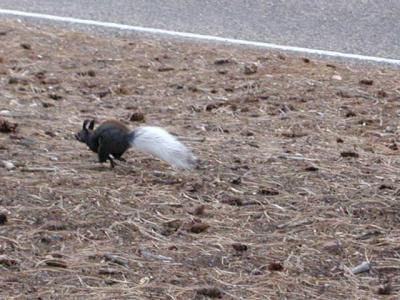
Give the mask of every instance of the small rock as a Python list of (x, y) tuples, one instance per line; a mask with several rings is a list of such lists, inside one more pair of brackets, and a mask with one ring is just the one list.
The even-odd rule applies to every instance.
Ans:
[(9, 257), (5, 255), (0, 255), (0, 265), (7, 267), (11, 267), (15, 266), (19, 264), (19, 261), (10, 257)]
[(52, 259), (45, 261), (45, 264), (50, 267), (62, 268), (66, 268), (68, 267), (66, 262), (62, 260)]
[(118, 94), (123, 95), (128, 95), (129, 93), (129, 91), (127, 87), (123, 86), (119, 86), (116, 91)]
[(54, 104), (52, 103), (46, 102), (42, 102), (42, 106), (45, 108), (54, 107)]
[(222, 298), (223, 294), (222, 290), (217, 287), (203, 287), (196, 290), (196, 294), (200, 296), (205, 296), (211, 298)]
[(288, 130), (285, 131), (281, 133), (281, 135), (287, 138), (300, 138), (308, 135), (309, 133), (305, 131), (304, 130), (302, 127), (298, 126), (294, 126)]
[(224, 194), (222, 198), (221, 203), (227, 204), (233, 206), (241, 206), (243, 205), (243, 201), (238, 197), (231, 195)]
[(62, 236), (58, 235), (45, 234), (47, 235), (43, 235), (40, 239), (40, 243), (46, 244), (49, 245), (53, 243), (55, 243), (63, 240), (65, 239)]
[(341, 253), (342, 251), (342, 249), (339, 244), (335, 241), (329, 241), (324, 244), (323, 245), (323, 249), (328, 252), (328, 253), (337, 255)]
[(354, 111), (348, 110), (345, 115), (346, 118), (355, 117), (356, 115), (356, 113)]
[(380, 190), (384, 190), (386, 189), (393, 190), (395, 189), (393, 185), (385, 183), (381, 184), (378, 188)]
[(199, 90), (196, 86), (190, 85), (192, 86), (188, 86), (188, 90), (194, 93), (199, 91)]
[(384, 130), (385, 132), (390, 133), (395, 133), (396, 131), (396, 127), (392, 126), (387, 126)]
[(354, 274), (358, 274), (364, 272), (369, 271), (371, 267), (371, 263), (367, 261), (364, 261), (364, 262), (357, 266), (351, 269), (351, 272)]
[(235, 178), (230, 181), (231, 183), (236, 185), (240, 185), (242, 181), (241, 178), (242, 177), (237, 177)]
[(241, 134), (243, 136), (248, 136), (246, 137), (254, 136), (254, 133), (248, 130), (244, 131), (242, 131)]
[(351, 98), (352, 96), (351, 94), (345, 91), (340, 91), (336, 92), (336, 95), (343, 98)]
[(159, 67), (158, 70), (158, 72), (164, 72), (173, 71), (174, 69), (173, 67), (167, 66), (162, 66), (164, 67)]
[(248, 246), (244, 244), (240, 243), (235, 243), (233, 244), (232, 245), (233, 249), (239, 252), (244, 252), (248, 250)]
[(57, 101), (62, 99), (64, 98), (60, 95), (56, 93), (50, 93), (48, 94), (49, 98), (50, 98)]
[(220, 107), (224, 105), (221, 103), (209, 103), (211, 104), (207, 104), (205, 107), (206, 112), (207, 111), (211, 111)]
[(247, 142), (247, 146), (248, 145), (255, 148), (259, 148), (259, 145), (256, 143), (252, 141), (248, 141), (250, 142)]
[(263, 275), (265, 273), (266, 267), (267, 266), (261, 266), (261, 267), (253, 269), (252, 271), (251, 269), (251, 274), (257, 276)]
[(215, 65), (223, 65), (228, 64), (232, 62), (230, 59), (220, 58), (221, 59), (216, 59), (214, 62)]
[(390, 283), (387, 283), (382, 285), (378, 288), (376, 293), (380, 295), (389, 295), (391, 294), (393, 290), (392, 287)]
[(177, 232), (182, 225), (182, 221), (178, 219), (176, 220), (174, 220), (164, 223), (162, 227), (161, 234), (165, 236), (169, 236)]
[(388, 96), (388, 95), (384, 90), (380, 90), (377, 92), (377, 96), (381, 98), (384, 98)]
[(359, 154), (357, 152), (353, 151), (343, 151), (339, 154), (343, 157), (348, 158), (358, 158), (359, 156)]
[(387, 146), (388, 148), (394, 151), (400, 150), (399, 149), (399, 148), (396, 142), (395, 141), (391, 141), (393, 142)]
[(313, 165), (311, 165), (304, 168), (304, 170), (308, 172), (315, 172), (319, 170), (319, 168)]
[(140, 112), (135, 112), (130, 116), (129, 120), (133, 122), (145, 122), (145, 117), (144, 113)]
[(210, 226), (206, 223), (201, 222), (201, 220), (195, 220), (190, 223), (186, 225), (187, 229), (187, 231), (197, 234), (201, 233), (207, 230)]
[(281, 263), (277, 262), (273, 262), (269, 264), (267, 268), (270, 271), (279, 271), (277, 272), (283, 271), (284, 268), (283, 267)]
[(4, 213), (0, 213), (0, 225), (3, 225), (7, 223), (8, 221), (7, 215)]
[(55, 221), (50, 221), (43, 227), (46, 229), (50, 231), (59, 231), (66, 230), (68, 228), (68, 224), (64, 223), (65, 222)]
[(96, 72), (93, 70), (88, 70), (87, 74), (89, 75), (87, 76), (94, 77), (96, 76)]
[(35, 76), (36, 78), (40, 80), (44, 80), (46, 77), (46, 71), (40, 71), (36, 73)]
[[(50, 85), (56, 85), (60, 84), (60, 80), (58, 78), (54, 77), (49, 77), (51, 78), (46, 78), (41, 80), (42, 85), (43, 84)], [(53, 87), (48, 87), (51, 88)]]
[(340, 75), (336, 74), (332, 76), (333, 81), (334, 80), (341, 81), (342, 79), (342, 77)]
[(115, 105), (111, 103), (106, 103), (105, 102), (104, 107), (110, 109), (114, 109)]
[(181, 90), (185, 87), (183, 86), (185, 85), (181, 84), (177, 83), (179, 84), (174, 84), (170, 86), (178, 90)]
[(276, 190), (271, 188), (265, 187), (261, 187), (263, 188), (259, 188), (258, 193), (262, 195), (271, 196), (279, 195), (279, 191)]
[(310, 59), (305, 57), (301, 59), (304, 61), (302, 62), (306, 63), (310, 63)]
[[(198, 191), (202, 188), (203, 184), (200, 182), (194, 182), (192, 183), (191, 183), (187, 185), (187, 189), (186, 190), (191, 193), (199, 192)], [(201, 207), (200, 205), (199, 207)]]
[(218, 92), (219, 91), (215, 89), (211, 89), (210, 92), (212, 94), (217, 94)]
[(15, 136), (11, 137), (11, 136), (9, 137), (15, 139), (19, 140), (18, 144), (22, 145), (28, 148), (29, 148), (36, 144), (35, 140), (28, 138), (26, 138), (18, 136)]
[(257, 64), (253, 63), (246, 63), (244, 66), (244, 74), (249, 75), (257, 73), (258, 69)]
[(105, 279), (107, 280), (104, 280), (104, 283), (107, 285), (111, 286), (116, 284), (120, 284), (120, 280), (109, 279)]
[(52, 131), (47, 130), (47, 131), (44, 132), (45, 134), (51, 137), (56, 137), (56, 133), (55, 133)]
[(30, 50), (31, 50), (32, 47), (31, 46), (29, 43), (21, 43), (20, 45), (23, 49)]
[(108, 88), (107, 90), (104, 90), (97, 93), (98, 97), (103, 98), (112, 93), (111, 92)]
[(102, 268), (100, 268), (98, 272), (99, 275), (114, 275), (119, 274), (122, 272), (119, 270), (114, 268), (104, 267)]
[(373, 85), (374, 81), (370, 79), (363, 79), (359, 81), (360, 84), (365, 85)]
[(198, 216), (203, 216), (205, 213), (205, 209), (206, 209), (205, 205), (200, 205), (196, 207), (191, 214)]
[(0, 113), (0, 115), (10, 115), (10, 111), (8, 110), (1, 110)]
[(10, 170), (8, 171), (15, 169), (15, 165), (10, 161), (2, 161), (2, 165), (3, 165), (5, 169)]
[(29, 83), (27, 79), (23, 78), (14, 77), (10, 77), (8, 81), (8, 84), (18, 84), (27, 85)]
[(376, 119), (363, 118), (361, 119), (356, 123), (364, 126), (368, 126), (371, 125), (375, 123), (376, 123), (380, 122)]

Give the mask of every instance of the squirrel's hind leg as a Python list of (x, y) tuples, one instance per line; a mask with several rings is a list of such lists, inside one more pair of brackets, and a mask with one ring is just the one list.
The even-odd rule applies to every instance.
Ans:
[(115, 168), (115, 163), (112, 157), (111, 156), (108, 158), (110, 162), (110, 166), (111, 168)]
[(112, 155), (108, 152), (107, 147), (106, 147), (100, 143), (99, 147), (98, 148), (98, 158), (100, 163), (105, 163), (108, 159), (110, 162), (111, 169), (112, 168), (116, 167), (115, 166), (114, 160)]

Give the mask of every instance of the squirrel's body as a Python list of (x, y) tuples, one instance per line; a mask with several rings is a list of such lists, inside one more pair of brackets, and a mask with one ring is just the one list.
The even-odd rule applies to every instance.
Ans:
[(164, 129), (159, 127), (141, 127), (132, 131), (121, 122), (113, 120), (109, 120), (104, 122), (94, 130), (94, 120), (85, 120), (81, 131), (75, 135), (77, 140), (86, 144), (94, 152), (98, 153), (99, 162), (105, 162), (109, 160), (113, 168), (114, 164), (113, 158), (122, 160), (121, 156), (132, 146), (143, 152), (151, 154), (165, 161), (176, 168), (191, 169), (195, 163), (195, 159), (190, 150), (181, 143)]
[(120, 159), (124, 152), (130, 148), (130, 145), (128, 136), (130, 133), (129, 129), (123, 124), (117, 121), (110, 120), (103, 123), (94, 130), (92, 135), (89, 141), (88, 145), (90, 149), (98, 154), (100, 162), (104, 162), (109, 159), (110, 154), (116, 159)]

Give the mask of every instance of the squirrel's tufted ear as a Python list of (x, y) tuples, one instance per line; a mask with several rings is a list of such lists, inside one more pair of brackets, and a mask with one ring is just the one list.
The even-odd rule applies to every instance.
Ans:
[(88, 128), (88, 123), (91, 121), (87, 119), (85, 120), (84, 120), (82, 128), (83, 130), (87, 130)]
[(93, 119), (92, 119), (89, 124), (89, 129), (92, 130), (94, 129), (95, 120)]
[(92, 130), (94, 129), (94, 125), (95, 121), (93, 118), (92, 120), (86, 119), (85, 121), (84, 119), (83, 126), (83, 130)]

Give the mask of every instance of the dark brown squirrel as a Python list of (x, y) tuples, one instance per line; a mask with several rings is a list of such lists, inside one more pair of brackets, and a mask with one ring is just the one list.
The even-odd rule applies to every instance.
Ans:
[(196, 159), (190, 150), (173, 136), (164, 129), (160, 127), (146, 126), (137, 128), (132, 131), (121, 122), (114, 120), (109, 120), (104, 122), (94, 129), (95, 121), (86, 119), (83, 123), (82, 130), (75, 134), (75, 138), (79, 141), (86, 144), (92, 151), (97, 153), (99, 162), (103, 163), (109, 160), (112, 168), (115, 167), (114, 159), (125, 161), (122, 156), (129, 148), (133, 147), (138, 150), (152, 155), (168, 163), (175, 168), (180, 169), (192, 169), (196, 163)]

